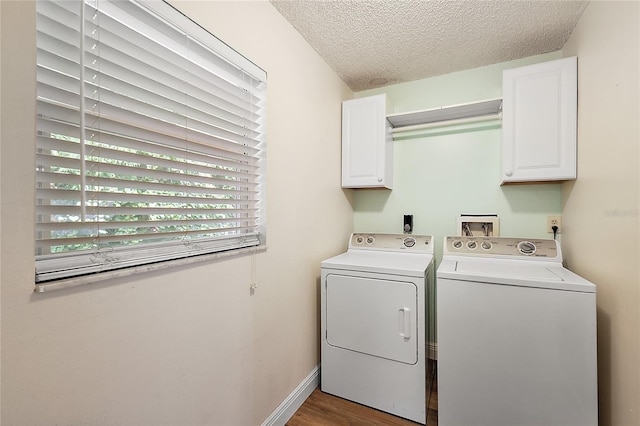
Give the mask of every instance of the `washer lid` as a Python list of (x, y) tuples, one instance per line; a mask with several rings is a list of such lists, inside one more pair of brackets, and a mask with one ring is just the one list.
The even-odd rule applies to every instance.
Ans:
[(437, 275), (438, 279), (445, 278), (466, 281), (473, 281), (481, 283), (485, 283), (542, 288), (560, 290), (596, 293), (595, 285), (565, 268), (561, 264), (552, 262), (537, 262), (510, 260), (499, 260), (453, 259), (444, 258), (438, 269)]
[(361, 251), (351, 250), (344, 253), (321, 262), (321, 267), (324, 268), (388, 274), (413, 277), (425, 277), (427, 270), (433, 259), (433, 256), (429, 254), (404, 253), (372, 251)]

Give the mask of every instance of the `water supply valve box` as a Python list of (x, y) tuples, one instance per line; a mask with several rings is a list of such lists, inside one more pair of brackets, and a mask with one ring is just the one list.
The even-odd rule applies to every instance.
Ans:
[(499, 219), (497, 215), (462, 215), (458, 218), (457, 231), (459, 236), (471, 236), (480, 237), (484, 236), (488, 237), (495, 236), (499, 236)]

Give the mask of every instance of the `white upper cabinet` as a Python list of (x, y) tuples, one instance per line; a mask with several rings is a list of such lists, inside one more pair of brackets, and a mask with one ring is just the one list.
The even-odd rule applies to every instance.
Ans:
[(342, 107), (342, 188), (385, 188), (392, 189), (393, 183), (393, 141), (390, 124), (386, 118), (386, 98), (385, 94), (344, 101)]
[(502, 171), (502, 183), (567, 180), (576, 179), (577, 87), (577, 57), (571, 57), (503, 71)]

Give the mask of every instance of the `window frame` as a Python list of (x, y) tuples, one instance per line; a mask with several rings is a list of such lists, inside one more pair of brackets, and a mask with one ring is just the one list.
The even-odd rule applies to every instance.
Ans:
[[(190, 242), (182, 242), (183, 246), (192, 246), (178, 254), (171, 253), (174, 243), (165, 245), (162, 256), (128, 262), (120, 261), (115, 266), (108, 256), (100, 253), (100, 247), (94, 250), (77, 253), (71, 251), (64, 255), (36, 254), (36, 292), (41, 292), (144, 271), (163, 269), (167, 267), (261, 251), (266, 249), (266, 90), (267, 79), (266, 72), (165, 1), (151, 0), (130, 0), (129, 3), (137, 4), (174, 26), (198, 43), (204, 45), (233, 66), (255, 79), (260, 87), (259, 101), (261, 105), (260, 117), (257, 122), (259, 131), (259, 148), (254, 160), (258, 171), (254, 183), (257, 188), (257, 199), (254, 203), (258, 218), (252, 226), (255, 236), (247, 239), (244, 234), (213, 237), (212, 245), (204, 251)], [(73, 266), (79, 258), (83, 258), (85, 263), (89, 257), (93, 265), (77, 268)], [(80, 85), (84, 87), (88, 80), (83, 76), (85, 65), (82, 58), (80, 64)], [(82, 11), (89, 5), (110, 0), (80, 0)], [(135, 251), (140, 252), (151, 250), (151, 245), (147, 246), (141, 245), (133, 246)], [(126, 247), (117, 247), (117, 253), (126, 255), (130, 250)], [(45, 269), (53, 264), (61, 268), (62, 272)], [(81, 14), (81, 34), (84, 41), (84, 19)], [(85, 137), (83, 133), (80, 139), (81, 145), (85, 145)], [(80, 54), (83, 58), (87, 51), (80, 47)], [(83, 181), (81, 192), (88, 191)], [(39, 272), (38, 267), (44, 263), (46, 267)], [(80, 99), (86, 99), (81, 88)], [(224, 69), (219, 69), (225, 79)], [(84, 117), (82, 106), (79, 114)], [(83, 152), (81, 162), (86, 161)], [(84, 124), (80, 123), (80, 127), (84, 130)], [(36, 201), (36, 213), (39, 205)]]

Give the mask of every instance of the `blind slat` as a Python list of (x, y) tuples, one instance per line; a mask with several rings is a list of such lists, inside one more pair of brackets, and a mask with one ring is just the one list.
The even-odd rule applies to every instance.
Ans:
[[(105, 89), (109, 89), (115, 99), (120, 95), (120, 102), (126, 106), (127, 98), (132, 100), (128, 102), (145, 102), (152, 105), (162, 104), (163, 108), (173, 111), (184, 111), (185, 115), (204, 122), (215, 123), (219, 127), (235, 134), (257, 136), (258, 132), (254, 130), (256, 124), (244, 117), (252, 115), (250, 111), (236, 110), (236, 113), (224, 109), (225, 105), (218, 106), (212, 102), (217, 99), (212, 99), (208, 103), (180, 92), (174, 88), (161, 85), (157, 79), (146, 79), (134, 82), (135, 75), (129, 75), (125, 72), (117, 70), (114, 65), (101, 63), (101, 69), (100, 86)], [(105, 68), (109, 68), (109, 73), (105, 74)], [(90, 92), (95, 92), (95, 88), (89, 88)], [(103, 96), (99, 101), (106, 102)], [(225, 119), (220, 118), (223, 114)]]
[[(215, 76), (230, 82), (249, 91), (254, 91), (256, 87), (246, 82), (254, 80), (243, 70), (235, 66), (229, 66), (229, 63), (220, 56), (211, 51), (208, 60), (199, 55), (203, 50), (195, 50), (188, 45), (192, 41), (197, 42), (182, 30), (173, 25), (169, 25), (163, 20), (138, 19), (138, 16), (146, 16), (140, 2), (105, 2), (98, 7), (101, 14), (97, 17), (98, 25), (102, 25), (99, 21), (102, 16), (107, 16), (120, 24), (119, 30), (129, 30), (128, 35), (133, 37), (137, 34), (141, 34), (142, 38), (136, 38), (136, 42), (143, 43), (143, 38), (149, 40), (154, 49), (169, 53), (185, 63), (184, 69), (193, 69), (193, 64), (202, 70), (216, 69)], [(109, 26), (107, 21), (104, 26)]]
[[(250, 145), (241, 144), (193, 133), (187, 129), (182, 137), (174, 136), (145, 129), (139, 129), (125, 123), (101, 117), (99, 122), (94, 121), (94, 126), (87, 129), (100, 135), (100, 141), (105, 144), (110, 144), (159, 154), (171, 152), (167, 155), (180, 156), (179, 152), (185, 152), (244, 161), (248, 158), (259, 158), (260, 150), (257, 143)], [(56, 105), (46, 101), (38, 101), (38, 130), (43, 135), (79, 135), (79, 112), (67, 106)], [(94, 127), (99, 123), (100, 127)]]
[[(127, 221), (121, 221), (99, 222), (101, 229), (112, 230), (118, 230), (124, 227), (131, 227), (153, 229), (172, 226), (181, 227), (188, 227), (192, 225), (193, 219), (188, 217), (181, 219), (164, 220), (160, 219), (151, 221), (149, 220), (138, 220), (134, 223)], [(76, 229), (70, 227), (71, 223), (61, 222), (56, 222), (52, 223), (37, 224), (36, 231), (54, 231), (59, 230)], [(204, 218), (198, 218), (197, 223), (198, 226), (204, 226), (208, 225), (208, 229), (221, 229), (219, 228), (214, 228), (213, 225), (230, 222), (228, 218), (215, 218), (208, 217)], [(255, 220), (256, 216), (248, 216), (241, 219), (244, 221)], [(96, 225), (95, 221), (94, 223), (87, 223), (87, 226)]]
[[(85, 190), (84, 193), (88, 198), (90, 204), (95, 205), (102, 203), (127, 203), (160, 204), (165, 203), (169, 205), (184, 203), (195, 205), (207, 206), (252, 204), (257, 200), (248, 198), (236, 198), (222, 199), (211, 197), (201, 197), (197, 194), (185, 195), (172, 194), (166, 195), (152, 194), (97, 191), (89, 191)], [(44, 199), (49, 199), (53, 201), (81, 201), (80, 192), (76, 190), (56, 189), (46, 189), (38, 188), (36, 191), (36, 197)]]
[[(172, 210), (165, 207), (160, 208), (150, 207), (131, 208), (125, 207), (101, 207), (100, 211), (105, 215), (123, 214), (130, 215), (136, 215), (142, 212), (147, 215), (153, 214), (157, 215), (164, 214), (172, 214)], [(57, 205), (39, 205), (38, 210), (41, 214), (52, 215), (72, 215), (77, 214), (77, 206)], [(250, 214), (258, 210), (256, 206), (251, 209), (233, 208), (222, 208), (213, 210), (208, 208), (193, 208), (188, 211), (192, 214), (206, 214), (215, 211), (219, 211), (232, 214), (241, 215)], [(178, 214), (183, 211), (183, 208), (174, 208), (173, 213)], [(42, 223), (47, 223), (43, 221)]]
[[(120, 65), (134, 73), (133, 81), (146, 80), (152, 78), (167, 87), (175, 87), (178, 91), (195, 97), (213, 101), (213, 103), (222, 105), (239, 115), (250, 114), (253, 108), (255, 93), (247, 92), (245, 88), (236, 86), (214, 74), (203, 72), (197, 72), (193, 68), (185, 69), (175, 65), (182, 59), (178, 57), (171, 57), (171, 52), (165, 51), (163, 47), (150, 44), (148, 40), (139, 36), (134, 32), (125, 37), (121, 28), (115, 28), (111, 31), (101, 30), (99, 39), (95, 37), (88, 37), (86, 42), (96, 49), (87, 53), (87, 66), (103, 73), (108, 71), (101, 68), (107, 64)], [(111, 67), (110, 71), (123, 72), (119, 67)], [(100, 59), (100, 64), (98, 69), (96, 58)]]
[[(178, 192), (187, 189), (191, 193), (195, 193), (225, 196), (225, 195), (240, 196), (245, 196), (256, 197), (258, 192), (255, 188), (256, 184), (252, 182), (244, 182), (236, 184), (230, 184), (223, 180), (209, 181), (208, 185), (202, 184), (202, 186), (190, 186), (186, 187), (182, 185), (172, 183), (172, 181), (150, 182), (148, 180), (140, 183), (140, 189), (168, 192)], [(74, 174), (43, 172), (37, 171), (37, 182), (44, 187), (44, 185), (58, 185), (62, 184), (67, 185), (81, 185), (81, 180), (80, 175)], [(92, 177), (91, 180), (92, 185), (121, 187), (136, 188), (137, 180), (131, 180), (108, 178)], [(241, 190), (235, 187), (245, 188)]]
[(74, 238), (43, 239), (38, 242), (43, 246), (80, 245), (84, 245), (99, 244), (107, 244), (111, 242), (122, 243), (139, 240), (143, 238), (147, 239), (153, 242), (157, 242), (160, 240), (172, 240), (181, 239), (187, 236), (196, 236), (203, 233), (207, 236), (226, 235), (232, 232), (250, 229), (250, 227), (238, 227), (230, 226), (228, 227), (202, 231), (198, 229), (193, 230), (189, 229), (181, 229), (174, 232), (169, 232), (151, 233), (147, 234), (141, 233), (133, 235), (111, 235), (85, 236)]
[[(202, 121), (208, 119), (189, 107), (172, 102), (167, 102), (161, 107), (152, 102), (162, 100), (152, 94), (143, 99), (137, 99), (131, 96), (136, 89), (129, 86), (127, 95), (111, 91), (107, 88), (103, 88), (95, 98), (90, 97), (87, 99), (93, 107), (92, 113), (107, 116), (111, 118), (129, 122), (135, 125), (148, 126), (150, 122), (162, 122), (169, 128), (183, 129), (187, 126), (190, 130), (198, 132), (204, 135), (243, 144), (244, 143), (253, 144), (257, 143), (245, 134), (251, 133), (257, 137), (258, 132), (249, 132), (239, 133), (212, 126)], [(86, 90), (92, 94), (97, 91), (94, 87), (90, 86)], [(171, 108), (182, 107), (182, 112)]]
[[(221, 165), (213, 166), (199, 165), (184, 161), (174, 162), (147, 156), (138, 157), (133, 153), (125, 153), (104, 148), (94, 150), (91, 160), (68, 157), (38, 153), (37, 158), (37, 166), (41, 168), (52, 168), (61, 167), (79, 170), (82, 163), (88, 167), (87, 175), (91, 177), (109, 173), (130, 177), (136, 181), (135, 177), (177, 180), (194, 184), (206, 184), (210, 182), (221, 182), (228, 185), (242, 185), (246, 182), (252, 182), (257, 175), (254, 166), (246, 165), (237, 165), (232, 168)], [(112, 155), (99, 158), (102, 152)]]

